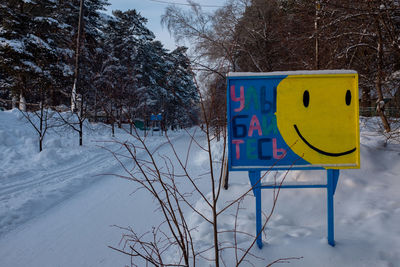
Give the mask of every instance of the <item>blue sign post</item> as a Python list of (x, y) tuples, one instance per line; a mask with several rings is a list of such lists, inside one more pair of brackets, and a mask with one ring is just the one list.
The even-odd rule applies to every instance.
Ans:
[(152, 123), (152, 136), (154, 133), (154, 131), (159, 131), (161, 136), (163, 131), (162, 127), (161, 122), (163, 119), (162, 114), (160, 113), (156, 114), (158, 115), (151, 114), (150, 119)]
[[(312, 72), (303, 72), (265, 73), (228, 73), (228, 161), (229, 171), (248, 171), (256, 203), (256, 227), (257, 245), (262, 249), (262, 242), (261, 189), (288, 188), (327, 188), (327, 210), (328, 242), (331, 246), (335, 246), (334, 235), (334, 195), (339, 176), (339, 168), (359, 168), (359, 137), (358, 114), (358, 81), (357, 74), (353, 71), (332, 71)], [(295, 170), (297, 169), (310, 170), (327, 169), (327, 182), (319, 184), (269, 184), (261, 183), (261, 171), (282, 170)]]

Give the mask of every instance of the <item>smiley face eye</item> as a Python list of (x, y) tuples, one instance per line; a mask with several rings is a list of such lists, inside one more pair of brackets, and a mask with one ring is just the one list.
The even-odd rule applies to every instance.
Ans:
[(303, 105), (307, 108), (309, 106), (310, 96), (308, 91), (306, 89), (303, 94)]
[(351, 94), (350, 90), (347, 90), (345, 98), (346, 105), (348, 105), (348, 107), (351, 103)]

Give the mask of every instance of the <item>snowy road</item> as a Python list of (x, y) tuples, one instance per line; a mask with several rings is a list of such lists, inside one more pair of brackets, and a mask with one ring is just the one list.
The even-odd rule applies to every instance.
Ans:
[[(39, 267), (54, 266), (124, 266), (130, 263), (129, 257), (111, 249), (107, 246), (118, 247), (123, 231), (113, 225), (124, 227), (131, 226), (141, 233), (149, 230), (151, 225), (160, 223), (160, 217), (153, 211), (157, 208), (151, 197), (142, 190), (132, 193), (136, 188), (133, 182), (112, 176), (105, 176), (101, 174), (117, 174), (122, 172), (120, 166), (109, 152), (92, 144), (83, 148), (75, 147), (65, 151), (65, 145), (58, 145), (63, 152), (62, 156), (56, 154), (61, 152), (53, 148), (45, 149), (40, 155), (43, 159), (35, 159), (38, 166), (32, 167), (32, 162), (27, 162), (26, 167), (15, 170), (20, 161), (15, 160), (12, 167), (6, 157), (7, 149), (15, 149), (15, 145), (4, 148), (0, 176), (0, 267), (35, 266)], [(159, 136), (153, 136), (149, 145), (161, 154), (170, 153), (168, 145), (162, 145), (165, 139)], [(172, 139), (176, 146), (185, 149), (189, 143), (186, 137), (172, 134)], [(22, 138), (26, 138), (26, 125), (19, 123), (15, 127)], [(15, 133), (3, 128), (0, 132), (4, 137), (9, 137)], [(49, 147), (55, 142), (51, 137)], [(37, 157), (37, 152), (32, 151), (33, 157)], [(111, 144), (112, 149), (119, 146)], [(5, 125), (3, 120), (1, 125)]]
[(107, 245), (118, 246), (122, 231), (110, 225), (128, 226), (133, 225), (147, 225), (140, 221), (146, 218), (146, 222), (153, 219), (159, 221), (153, 215), (153, 209), (143, 209), (140, 203), (146, 197), (141, 190), (131, 197), (130, 193), (134, 190), (130, 181), (108, 177), (49, 210), (41, 216), (32, 220), (4, 236), (0, 240), (0, 266), (123, 266), (130, 262), (127, 257), (111, 250)]

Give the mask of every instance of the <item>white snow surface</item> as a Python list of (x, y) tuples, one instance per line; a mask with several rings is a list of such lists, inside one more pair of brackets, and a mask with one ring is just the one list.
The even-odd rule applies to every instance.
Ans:
[[(124, 130), (117, 129), (115, 138), (111, 137), (111, 130), (106, 125), (85, 123), (84, 147), (79, 147), (77, 134), (68, 128), (61, 130), (50, 130), (45, 139), (44, 150), (39, 154), (36, 134), (31, 126), (25, 122), (18, 110), (0, 112), (0, 266), (130, 266), (130, 258), (107, 247), (123, 248), (119, 241), (124, 231), (112, 225), (131, 227), (139, 232), (146, 232), (162, 221), (155, 202), (144, 190), (138, 190), (133, 182), (106, 174), (122, 174), (122, 169), (107, 149), (121, 152), (120, 146), (114, 140), (135, 142)], [(400, 163), (400, 144), (385, 143), (382, 135), (377, 134), (374, 126), (378, 119), (361, 119), (361, 170), (341, 170), (335, 197), (335, 247), (328, 246), (326, 238), (326, 191), (321, 189), (282, 189), (274, 212), (263, 237), (264, 246), (261, 250), (256, 247), (251, 248), (252, 256), (248, 257), (242, 266), (265, 266), (278, 259), (289, 258), (287, 266), (397, 266), (400, 261)], [(211, 226), (196, 214), (186, 209), (187, 218), (194, 229), (193, 236), (196, 248), (201, 249), (207, 248), (213, 243)], [(255, 204), (251, 192), (243, 198), (237, 219), (237, 230), (255, 235)], [(231, 172), (228, 190), (221, 192), (220, 208), (250, 189), (246, 172)], [(192, 142), (188, 164), (190, 173), (202, 176), (208, 169), (208, 155)], [(284, 180), (288, 182), (313, 182), (326, 180), (326, 173), (322, 171), (290, 171)], [(169, 134), (178, 154), (185, 159), (191, 139), (184, 130)], [(172, 155), (165, 138), (157, 134), (147, 138), (148, 145), (160, 155)], [(236, 205), (219, 216), (219, 226), (221, 231), (234, 229)], [(273, 190), (262, 190), (263, 212), (270, 213)], [(233, 249), (225, 249), (220, 254), (226, 266), (234, 266), (235, 254)], [(245, 248), (252, 240), (248, 235), (238, 234), (236, 239), (239, 247)], [(220, 235), (220, 242), (228, 246), (234, 242), (234, 236), (230, 231)], [(266, 181), (285, 178), (285, 172), (272, 172), (265, 177)], [(213, 142), (214, 160), (222, 157), (221, 143)], [(195, 206), (206, 214), (210, 213), (203, 201), (194, 199)], [(196, 130), (195, 136), (200, 145), (206, 145), (205, 135)], [(206, 193), (210, 193), (210, 186), (202, 181), (200, 186)], [(198, 266), (214, 266), (211, 262), (200, 259)], [(191, 188), (182, 183), (182, 190)]]
[(4, 47), (8, 46), (14, 50), (14, 51), (22, 53), (25, 49), (25, 47), (24, 43), (18, 40), (10, 40), (0, 37), (0, 46)]

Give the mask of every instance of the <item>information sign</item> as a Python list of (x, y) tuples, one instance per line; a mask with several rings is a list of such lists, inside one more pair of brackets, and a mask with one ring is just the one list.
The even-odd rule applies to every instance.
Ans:
[(230, 170), (246, 170), (286, 169), (359, 168), (360, 162), (359, 150), (358, 79), (357, 73), (353, 71), (303, 71), (299, 72), (245, 73), (228, 73), (228, 114), (229, 164)]
[[(228, 116), (228, 163), (230, 171), (248, 171), (256, 202), (256, 226), (257, 244), (261, 249), (262, 243), (261, 189), (276, 188), (327, 188), (327, 209), (328, 243), (334, 247), (334, 195), (339, 177), (339, 169), (350, 168), (359, 168), (360, 164), (358, 77), (356, 71), (336, 70), (334, 71), (304, 71), (261, 73), (229, 73), (227, 82), (228, 86), (227, 100)], [(327, 169), (327, 182), (320, 184), (261, 184), (261, 170), (293, 170), (295, 169)]]

